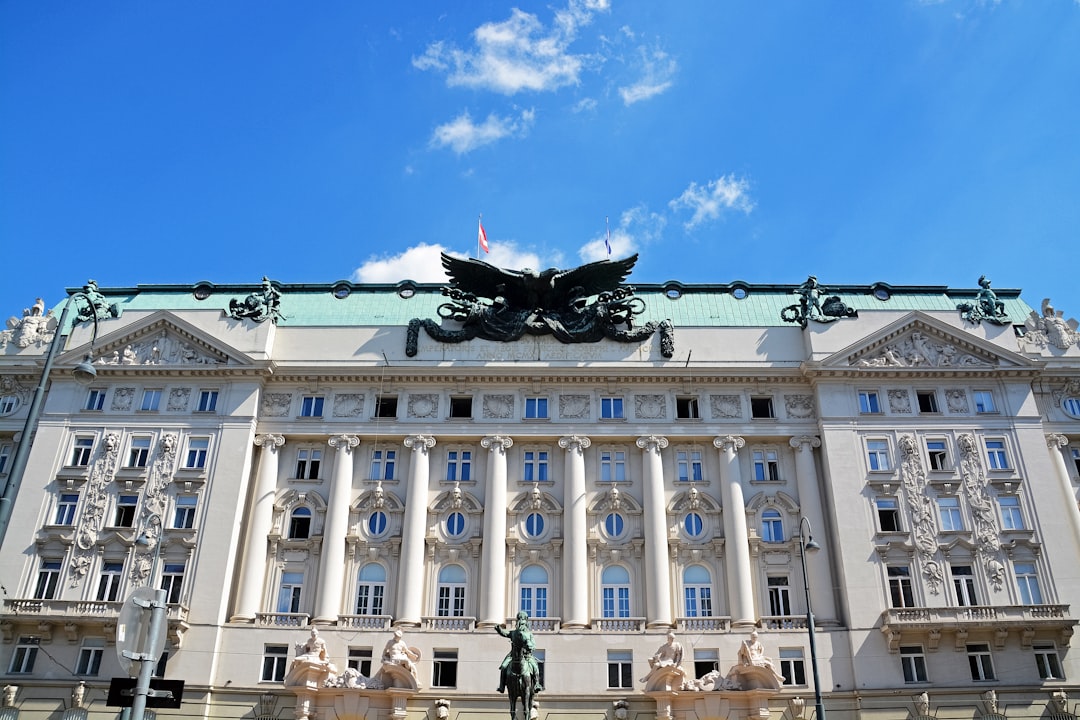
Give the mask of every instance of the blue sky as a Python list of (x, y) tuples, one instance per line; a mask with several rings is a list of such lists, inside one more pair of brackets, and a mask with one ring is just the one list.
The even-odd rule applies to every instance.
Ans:
[(568, 267), (602, 257), (607, 216), (616, 256), (641, 253), (630, 282), (800, 282), (813, 272), (825, 284), (933, 284), (972, 288), (984, 272), (998, 288), (1022, 288), (1030, 304), (1048, 296), (1068, 315), (1080, 316), (1076, 282), (1080, 223), (1080, 0), (968, 0), (869, 2), (570, 0), (506, 2), (22, 2), (0, 0), (0, 229), (6, 271), (0, 291), (0, 317), (18, 314), (39, 296), (54, 305), (64, 289), (94, 277), (102, 287), (144, 283), (257, 282), (264, 274), (283, 282), (441, 280), (438, 250), (475, 255), (477, 214), (483, 213), (493, 263), (509, 267)]

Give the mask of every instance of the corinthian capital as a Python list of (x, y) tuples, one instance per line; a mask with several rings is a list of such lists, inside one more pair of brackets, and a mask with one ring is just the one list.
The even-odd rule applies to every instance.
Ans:
[(713, 443), (714, 447), (722, 450), (726, 450), (730, 448), (732, 452), (736, 452), (740, 449), (745, 446), (745, 441), (741, 436), (728, 435), (726, 436), (718, 437), (714, 438)]
[(427, 435), (412, 435), (406, 437), (403, 442), (404, 446), (421, 453), (426, 454), (430, 449), (436, 445), (436, 440), (433, 436)]
[(255, 436), (254, 443), (258, 447), (266, 449), (275, 449), (285, 445), (285, 439), (283, 435), (273, 434), (260, 434)]
[(559, 439), (558, 443), (561, 448), (568, 451), (580, 453), (591, 446), (591, 439), (585, 436), (574, 435), (570, 436), (565, 436)]
[(640, 437), (636, 440), (636, 445), (641, 449), (658, 453), (670, 444), (666, 437), (652, 435)]
[(513, 445), (513, 440), (508, 436), (495, 435), (493, 436), (487, 436), (481, 439), (481, 446), (486, 449), (504, 452)]
[(359, 445), (359, 438), (353, 435), (342, 434), (331, 436), (328, 440), (328, 445), (338, 450), (349, 452)]

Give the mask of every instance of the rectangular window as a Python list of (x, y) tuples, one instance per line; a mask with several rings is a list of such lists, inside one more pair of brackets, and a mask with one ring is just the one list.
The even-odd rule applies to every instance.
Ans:
[(138, 495), (119, 495), (117, 502), (113, 525), (115, 527), (133, 527), (135, 519), (138, 502)]
[(218, 401), (219, 394), (219, 390), (200, 390), (199, 397), (196, 407), (196, 412), (212, 413), (216, 412), (216, 405)]
[(118, 599), (122, 582), (123, 563), (119, 562), (107, 562), (102, 565), (97, 592), (96, 599), (100, 601), (115, 601)]
[(698, 398), (690, 396), (680, 396), (676, 398), (676, 415), (677, 419), (700, 419), (700, 414)]
[(304, 572), (283, 572), (278, 595), (276, 613), (300, 613), (300, 605), (304, 579)]
[(544, 397), (527, 397), (525, 400), (525, 419), (546, 419), (549, 417), (548, 412), (548, 398)]
[(447, 480), (450, 482), (467, 482), (471, 480), (471, 451), (467, 450), (450, 450), (447, 454)]
[(544, 482), (548, 480), (548, 451), (525, 450), (524, 456), (523, 480), (526, 482)]
[(442, 584), (438, 587), (437, 602), (437, 616), (442, 617), (464, 617), (465, 595), (465, 585), (451, 584), (447, 584)]
[(385, 583), (381, 582), (374, 582), (361, 580), (357, 589), (357, 594), (356, 615), (383, 615), (384, 603)]
[(62, 493), (59, 498), (56, 512), (54, 520), (56, 525), (73, 525), (77, 508), (79, 496), (77, 493)]
[(1014, 563), (1014, 569), (1018, 585), (1021, 603), (1025, 605), (1039, 605), (1043, 604), (1043, 600), (1039, 583), (1034, 563)]
[(772, 450), (755, 450), (753, 453), (754, 475), (754, 480), (758, 482), (776, 482), (780, 481), (779, 470), (778, 455), (776, 451)]
[(713, 609), (711, 595), (711, 587), (707, 585), (689, 585), (684, 588), (685, 611), (687, 617), (712, 617), (713, 613)]
[(959, 531), (963, 530), (963, 524), (958, 497), (940, 497), (937, 501), (940, 523), (942, 531)]
[(922, 646), (900, 646), (900, 653), (904, 679), (906, 683), (923, 683), (928, 682), (927, 668), (925, 655)]
[(90, 463), (94, 442), (93, 437), (75, 437), (71, 462), (71, 466), (76, 467), (87, 467)]
[(6, 474), (11, 451), (11, 444), (0, 444), (0, 475)]
[(158, 412), (162, 393), (162, 389), (145, 389), (143, 392), (140, 410), (144, 412)]
[(916, 395), (920, 413), (928, 414), (935, 414), (940, 412), (936, 394), (934, 391), (917, 391)]
[(895, 498), (887, 497), (875, 498), (875, 504), (877, 512), (879, 529), (882, 532), (901, 532), (900, 516), (898, 502)]
[(546, 585), (529, 584), (521, 586), (519, 600), (519, 610), (526, 612), (531, 618), (540, 618), (547, 617), (548, 613), (548, 597), (547, 593), (548, 589)]
[(878, 472), (891, 471), (891, 467), (888, 441), (881, 439), (872, 439), (866, 441), (869, 469), (873, 472)]
[(775, 417), (773, 405), (773, 400), (771, 396), (753, 396), (750, 401), (751, 405), (751, 414), (753, 419), (766, 419)]
[(1074, 448), (1070, 448), (1071, 452), (1071, 456), (1074, 462), (1074, 466), (1078, 476), (1080, 476), (1080, 448)]
[(1002, 527), (1005, 530), (1023, 530), (1025, 527), (1018, 496), (1002, 496), (998, 498), (998, 503), (1001, 515)]
[(1065, 679), (1056, 646), (1051, 642), (1034, 642), (1033, 647), (1037, 669), (1039, 673), (1039, 677), (1044, 680), (1063, 680)]
[(456, 650), (433, 650), (433, 666), (432, 687), (453, 688), (457, 686), (458, 654)]
[(600, 452), (601, 460), (601, 474), (600, 478), (601, 482), (622, 482), (626, 480), (625, 461), (625, 452), (621, 451), (606, 450)]
[(986, 440), (986, 446), (988, 461), (988, 466), (990, 470), (1005, 470), (1009, 469), (1009, 465), (1004, 440)]
[(320, 396), (303, 396), (301, 402), (300, 417), (323, 417), (324, 397)]
[(601, 400), (601, 419), (624, 419), (623, 408), (623, 399), (620, 397), (603, 397)]
[(944, 471), (950, 469), (946, 444), (945, 440), (928, 440), (926, 443), (928, 455), (929, 469), (935, 471)]
[(629, 689), (633, 687), (632, 668), (632, 651), (626, 650), (607, 650), (608, 672), (608, 689)]
[(859, 399), (859, 409), (861, 414), (881, 414), (881, 408), (878, 393), (875, 391), (859, 391), (858, 395)]
[(173, 527), (180, 529), (189, 529), (193, 528), (197, 503), (197, 497), (193, 495), (181, 495), (176, 497)]
[(181, 602), (181, 597), (184, 575), (186, 567), (184, 563), (167, 563), (163, 566), (161, 589), (166, 591), (167, 602), (175, 604)]
[(34, 592), (34, 599), (55, 599), (59, 582), (61, 567), (61, 562), (52, 560), (42, 560), (40, 565)]
[(205, 468), (209, 448), (210, 438), (206, 437), (191, 437), (188, 442), (188, 450), (185, 462), (185, 467), (189, 469), (201, 469)]
[(288, 657), (288, 645), (264, 645), (264, 650), (262, 670), (260, 681), (265, 682), (283, 682), (285, 677)]
[(297, 451), (296, 479), (318, 479), (320, 470), (322, 450), (311, 448), (302, 448)]
[(976, 412), (980, 414), (993, 413), (997, 413), (992, 392), (981, 390), (977, 390), (973, 393)]
[(989, 645), (985, 643), (967, 644), (967, 650), (969, 666), (972, 681), (983, 681), (994, 680), (995, 678)]
[(720, 670), (719, 663), (719, 651), (715, 649), (694, 649), (694, 674), (696, 678), (700, 678), (709, 673)]
[(602, 588), (602, 617), (607, 618), (624, 618), (630, 616), (630, 608), (629, 587), (625, 586), (606, 586)]
[(461, 419), (472, 418), (472, 405), (473, 399), (470, 397), (450, 397), (450, 418)]
[(132, 437), (130, 446), (127, 467), (134, 468), (145, 468), (148, 463), (149, 454), (151, 447), (151, 437)]
[(376, 397), (375, 418), (397, 418), (397, 410), (398, 400), (397, 396), (381, 395)]
[(75, 675), (94, 676), (98, 675), (104, 650), (105, 642), (104, 638), (85, 638), (82, 645), (77, 662)]
[(394, 473), (396, 461), (396, 450), (377, 449), (372, 451), (372, 458), (370, 480), (392, 480), (394, 477)]
[(678, 480), (681, 482), (701, 482), (703, 479), (703, 474), (702, 455), (700, 451), (694, 450), (680, 450), (676, 452)]
[(348, 650), (347, 667), (358, 671), (365, 677), (371, 677), (371, 672), (373, 652), (371, 647), (350, 647)]
[(9, 672), (13, 674), (19, 674), (32, 673), (40, 641), (39, 637), (29, 636), (24, 636), (19, 639), (12, 656)]
[(768, 593), (770, 610), (770, 615), (775, 616), (791, 616), (790, 591), (788, 576), (770, 576), (767, 579)]
[(802, 648), (780, 648), (779, 653), (780, 669), (780, 673), (784, 678), (783, 685), (794, 686), (803, 686), (807, 684), (806, 680), (805, 663)]
[(92, 388), (88, 392), (86, 403), (83, 409), (90, 411), (100, 411), (103, 409), (106, 393), (105, 389)]
[(889, 566), (887, 570), (890, 594), (891, 607), (898, 608), (914, 607), (913, 589), (910, 574), (910, 568), (906, 566)]
[(976, 596), (975, 582), (972, 567), (967, 565), (952, 565), (951, 570), (956, 598), (956, 602), (958, 606), (973, 606), (978, 604)]

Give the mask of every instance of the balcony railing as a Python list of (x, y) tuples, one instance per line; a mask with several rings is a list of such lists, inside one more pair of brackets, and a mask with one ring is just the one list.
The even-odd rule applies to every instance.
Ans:
[(336, 627), (345, 628), (367, 630), (378, 630), (383, 631), (391, 629), (392, 616), (386, 615), (339, 615)]
[(426, 616), (421, 618), (422, 622), (421, 629), (428, 630), (453, 631), (469, 631), (474, 629), (476, 620), (474, 617), (453, 616), (449, 617), (445, 616)]
[(309, 614), (303, 613), (256, 613), (256, 625), (266, 627), (282, 627), (301, 628), (307, 626), (310, 618)]
[(594, 632), (633, 633), (640, 633), (644, 631), (645, 623), (645, 618), (630, 618), (593, 618), (591, 624)]
[(807, 631), (807, 622), (805, 616), (765, 616), (761, 618), (763, 628), (775, 631), (783, 631), (787, 630), (796, 631)]
[[(118, 617), (123, 605), (122, 601), (53, 600), (48, 599), (4, 599), (4, 615), (15, 616), (52, 617), (59, 619), (81, 618), (94, 619), (108, 619)], [(187, 622), (189, 609), (182, 604), (170, 603), (167, 607), (167, 616), (170, 621)]]
[(684, 617), (676, 618), (676, 622), (678, 629), (682, 632), (730, 632), (730, 617), (713, 617)]
[(1069, 605), (1031, 605), (1029, 606), (971, 606), (947, 608), (894, 608), (886, 610), (882, 615), (882, 624), (909, 627), (952, 625), (958, 626), (970, 624), (978, 625), (985, 624), (1001, 625), (1006, 624), (1024, 625), (1047, 620), (1053, 621), (1066, 620), (1069, 609)]

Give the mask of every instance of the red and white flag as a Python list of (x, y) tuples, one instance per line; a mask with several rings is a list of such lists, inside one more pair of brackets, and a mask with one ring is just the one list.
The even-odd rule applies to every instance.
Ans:
[(482, 224), (482, 220), (478, 220), (478, 243), (485, 253), (489, 253), (490, 251), (486, 232)]

